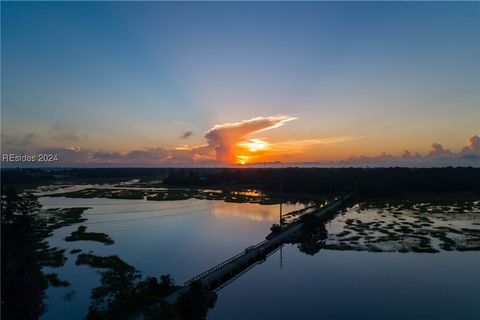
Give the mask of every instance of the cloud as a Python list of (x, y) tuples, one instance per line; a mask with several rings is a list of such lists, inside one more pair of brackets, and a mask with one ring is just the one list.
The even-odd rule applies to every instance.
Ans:
[(135, 164), (139, 165), (142, 164), (149, 165), (161, 163), (164, 160), (169, 157), (169, 152), (162, 148), (149, 148), (151, 149), (135, 150), (126, 153), (114, 152), (107, 152), (99, 151), (91, 153), (89, 157), (89, 162), (97, 163), (98, 162), (102, 163), (125, 164)]
[(5, 153), (32, 154), (46, 150), (57, 149), (63, 150), (65, 145), (77, 144), (77, 143), (85, 141), (86, 135), (79, 134), (77, 128), (70, 126), (65, 126), (61, 124), (55, 124), (46, 130), (41, 132), (33, 133), (20, 133), (12, 135), (6, 135), (2, 134), (1, 138), (2, 152)]
[(416, 159), (417, 160), (422, 158), (420, 154), (416, 152), (413, 154), (408, 150), (404, 150), (402, 154), (401, 153), (401, 158), (404, 160), (412, 160)]
[(471, 160), (476, 161), (477, 166), (478, 166), (480, 159), (480, 155), (472, 154), (464, 154), (460, 156), (462, 157), (461, 158), (465, 160)]
[(355, 137), (343, 136), (341, 137), (333, 137), (321, 139), (310, 139), (290, 140), (282, 141), (271, 144), (271, 151), (277, 153), (298, 153), (307, 151), (309, 149), (314, 148), (319, 146), (335, 144), (343, 143), (353, 141), (359, 138)]
[(192, 136), (193, 134), (193, 132), (191, 131), (187, 131), (183, 133), (180, 138), (182, 139), (186, 139)]
[[(429, 152), (424, 157), (416, 152), (405, 150), (397, 155), (382, 152), (372, 156), (365, 155), (353, 156), (343, 160), (300, 163), (282, 163), (277, 160), (295, 161), (296, 156), (309, 153), (323, 145), (338, 144), (352, 141), (359, 138), (346, 136), (317, 139), (284, 140), (272, 142), (268, 138), (252, 136), (252, 135), (279, 127), (297, 118), (286, 116), (273, 116), (269, 117), (258, 117), (234, 123), (217, 124), (203, 134), (207, 142), (203, 145), (191, 146), (184, 144), (173, 149), (155, 148), (136, 149), (126, 152), (112, 150), (84, 149), (78, 145), (80, 136), (74, 127), (55, 125), (41, 135), (33, 133), (10, 135), (1, 134), (2, 153), (31, 154), (46, 153), (57, 154), (59, 162), (35, 165), (80, 166), (112, 165), (117, 166), (197, 166), (230, 165), (242, 162), (255, 165), (255, 162), (263, 164), (267, 162), (273, 165), (326, 166), (395, 166), (418, 167), (447, 166), (480, 166), (480, 138), (477, 134), (469, 137), (465, 146), (457, 152), (453, 152), (438, 143), (433, 143)], [(186, 131), (181, 136), (185, 139), (193, 135), (192, 131)], [(13, 166), (23, 165), (16, 163), (4, 163), (4, 165)]]
[(279, 127), (289, 121), (298, 119), (294, 117), (282, 116), (274, 116), (270, 117), (258, 117), (234, 123), (228, 123), (216, 125), (205, 133), (205, 137), (207, 140), (208, 146), (215, 151), (216, 160), (221, 163), (236, 163), (236, 156), (234, 153), (234, 149), (238, 143), (242, 141), (249, 134), (261, 132)]
[(48, 131), (48, 133), (50, 137), (51, 138), (58, 141), (69, 141), (74, 142), (79, 141), (85, 138), (80, 135), (78, 130), (76, 127), (72, 126), (68, 126), (61, 124), (54, 124)]
[(49, 154), (56, 155), (58, 162), (52, 163), (36, 163), (39, 165), (112, 165), (131, 165), (135, 166), (142, 165), (156, 165), (160, 164), (169, 156), (169, 152), (165, 149), (159, 148), (136, 150), (124, 153), (116, 151), (98, 151), (80, 148), (79, 146), (65, 146), (67, 147), (46, 148), (37, 150), (36, 154)]
[(173, 164), (193, 164), (194, 162), (195, 156), (195, 152), (191, 152), (193, 151), (189, 149), (179, 149), (177, 150), (171, 150), (167, 159), (166, 158), (166, 162)]
[[(56, 155), (58, 160), (57, 164), (64, 165), (66, 164), (71, 165), (81, 165), (85, 164), (89, 162), (90, 154), (88, 151), (83, 151), (80, 147), (76, 146), (70, 146), (66, 147), (62, 147), (41, 149), (38, 153)], [(51, 165), (56, 163), (39, 163), (39, 165)]]
[(474, 135), (467, 140), (467, 145), (458, 153), (453, 152), (445, 148), (440, 143), (433, 143), (429, 152), (423, 158), (418, 152), (413, 153), (405, 149), (400, 156), (390, 155), (382, 153), (372, 157), (367, 156), (351, 157), (349, 159), (336, 162), (335, 164), (358, 166), (393, 166), (416, 167), (433, 167), (456, 166), (471, 166), (480, 167), (480, 137)]
[(473, 155), (480, 155), (480, 137), (477, 135), (473, 135), (472, 137), (468, 138), (467, 143), (467, 145), (462, 149), (461, 154), (466, 155), (470, 154)]
[(435, 157), (449, 156), (453, 154), (452, 153), (450, 150), (446, 149), (444, 149), (442, 145), (437, 143), (433, 143), (431, 146), (431, 150), (426, 156), (426, 158)]
[(125, 154), (125, 157), (130, 161), (134, 161), (153, 162), (160, 161), (166, 158), (168, 154), (168, 151), (162, 148), (149, 148), (151, 149), (137, 150), (131, 151)]
[(30, 133), (19, 135), (6, 135), (2, 134), (1, 139), (2, 153), (26, 153), (33, 152), (34, 148), (39, 138), (38, 134)]
[(373, 156), (364, 156), (366, 155), (354, 156), (351, 157), (347, 160), (342, 162), (349, 163), (356, 163), (354, 162), (363, 163), (364, 163), (387, 162), (396, 159), (397, 157), (393, 155), (385, 153), (384, 151)]

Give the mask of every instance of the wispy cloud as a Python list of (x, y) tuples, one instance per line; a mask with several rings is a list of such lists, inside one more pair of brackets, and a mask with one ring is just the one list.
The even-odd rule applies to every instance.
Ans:
[(186, 139), (192, 136), (193, 134), (193, 132), (191, 131), (187, 131), (183, 133), (180, 137), (182, 139)]
[(2, 152), (18, 153), (22, 153), (33, 152), (37, 143), (39, 139), (38, 135), (34, 133), (26, 133), (28, 134), (14, 135), (8, 135), (2, 134), (1, 137)]
[(342, 136), (344, 137), (332, 137), (320, 139), (310, 139), (288, 140), (282, 141), (271, 144), (271, 151), (278, 153), (296, 153), (308, 151), (309, 149), (314, 148), (319, 146), (337, 144), (353, 141), (359, 139), (357, 137)]
[(85, 138), (85, 135), (81, 136), (78, 129), (77, 128), (73, 126), (69, 126), (61, 124), (56, 124), (52, 126), (51, 126), (49, 130), (48, 131), (49, 138), (59, 141), (69, 141), (73, 142), (78, 141)]

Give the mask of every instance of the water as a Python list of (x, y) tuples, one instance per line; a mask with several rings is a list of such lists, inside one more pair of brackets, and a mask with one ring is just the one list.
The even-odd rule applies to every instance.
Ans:
[[(480, 319), (480, 252), (402, 253), (383, 253), (323, 250), (312, 256), (302, 253), (293, 245), (286, 245), (267, 259), (218, 292), (218, 299), (214, 309), (209, 311), (208, 320), (237, 319), (465, 319)], [(69, 281), (72, 285), (66, 288), (48, 288), (46, 301), (48, 310), (42, 319), (84, 319), (90, 303), (90, 291), (99, 284), (100, 275), (92, 267), (75, 265), (76, 255), (69, 255), (68, 251), (78, 248), (99, 255), (117, 254), (125, 261), (150, 276), (170, 274), (180, 283), (264, 239), (273, 223), (278, 222), (279, 206), (204, 200), (161, 201), (96, 199), (79, 199), (43, 197), (39, 200), (45, 207), (86, 206), (93, 208), (85, 212), (87, 231), (108, 233), (116, 243), (110, 246), (88, 241), (66, 242), (62, 239), (78, 228), (78, 224), (57, 230), (49, 240), (52, 245), (67, 249), (68, 262), (61, 268), (45, 268), (47, 272), (57, 272), (60, 279)], [(284, 205), (284, 213), (300, 209), (301, 205)], [(339, 224), (334, 221), (327, 226), (330, 232), (338, 231)], [(75, 291), (71, 300), (65, 294)], [(346, 217), (338, 216), (339, 221)]]
[(295, 246), (287, 245), (282, 248), (281, 259), (279, 250), (262, 264), (257, 266), (229, 285), (219, 291), (216, 306), (209, 314), (208, 320), (227, 319), (373, 319), (480, 319), (480, 253), (446, 252), (436, 254), (400, 253), (375, 253), (367, 252), (322, 250), (314, 256), (309, 256), (299, 251)]
[[(90, 301), (90, 291), (99, 284), (100, 277), (96, 270), (84, 265), (75, 266), (76, 255), (68, 254), (71, 249), (80, 249), (84, 252), (92, 251), (96, 255), (108, 255), (117, 254), (126, 262), (149, 276), (172, 275), (176, 282), (180, 284), (250, 246), (264, 240), (272, 224), (279, 221), (279, 205), (264, 205), (244, 203), (228, 203), (220, 201), (190, 199), (178, 201), (164, 201), (60, 198), (56, 197), (41, 197), (40, 201), (45, 209), (60, 207), (92, 207), (83, 214), (88, 221), (59, 229), (48, 240), (51, 246), (65, 248), (68, 259), (64, 267), (58, 268), (44, 268), (46, 273), (57, 272), (60, 279), (69, 281), (72, 286), (65, 288), (48, 287), (46, 303), (48, 310), (42, 319), (83, 319), (87, 312)], [(87, 231), (107, 233), (116, 243), (112, 245), (105, 245), (101, 243), (90, 241), (67, 242), (62, 240), (80, 225), (87, 225)], [(300, 204), (283, 204), (284, 213), (303, 208)], [(71, 291), (75, 291), (73, 299), (69, 300), (65, 295)]]

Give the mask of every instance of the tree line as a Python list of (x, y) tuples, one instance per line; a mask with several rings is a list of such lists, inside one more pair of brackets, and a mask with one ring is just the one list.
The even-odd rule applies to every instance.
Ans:
[(253, 169), (172, 169), (164, 180), (164, 184), (169, 186), (234, 187), (256, 188), (265, 191), (292, 193), (333, 194), (343, 193), (353, 190), (364, 196), (400, 196), (414, 192), (426, 192), (437, 193), (467, 191), (473, 191), (480, 196), (480, 168), (463, 167), (459, 168), (337, 168), (333, 169), (323, 168), (283, 168), (279, 169), (271, 168)]
[(181, 169), (173, 168), (87, 168), (65, 169), (10, 169), (1, 171), (2, 185), (37, 184), (43, 184), (55, 182), (102, 181), (120, 181), (128, 179), (139, 179), (143, 181), (148, 181), (154, 179), (160, 180), (167, 186), (191, 187), (254, 188), (266, 191), (292, 193), (336, 194), (345, 192), (349, 190), (356, 190), (360, 195), (371, 196), (399, 196), (413, 192), (429, 192), (433, 193), (454, 192), (467, 190), (479, 193), (480, 187), (480, 168), (466, 167), (422, 168), (403, 168), (396, 168), (185, 168)]

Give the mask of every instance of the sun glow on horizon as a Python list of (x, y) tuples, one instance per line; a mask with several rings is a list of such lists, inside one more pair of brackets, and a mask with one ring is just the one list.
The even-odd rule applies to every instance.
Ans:
[(262, 139), (254, 138), (256, 139), (250, 139), (246, 141), (242, 141), (236, 144), (236, 147), (234, 152), (237, 163), (243, 165), (251, 162), (255, 159), (258, 160), (259, 156), (263, 155), (266, 151), (270, 149), (270, 144)]
[(263, 140), (259, 139), (251, 139), (248, 141), (244, 141), (237, 144), (237, 146), (248, 149), (249, 151), (253, 153), (258, 151), (262, 151), (268, 148), (269, 144), (269, 143)]
[(243, 155), (240, 155), (236, 156), (236, 157), (239, 164), (244, 165), (249, 162), (250, 157), (248, 156)]

